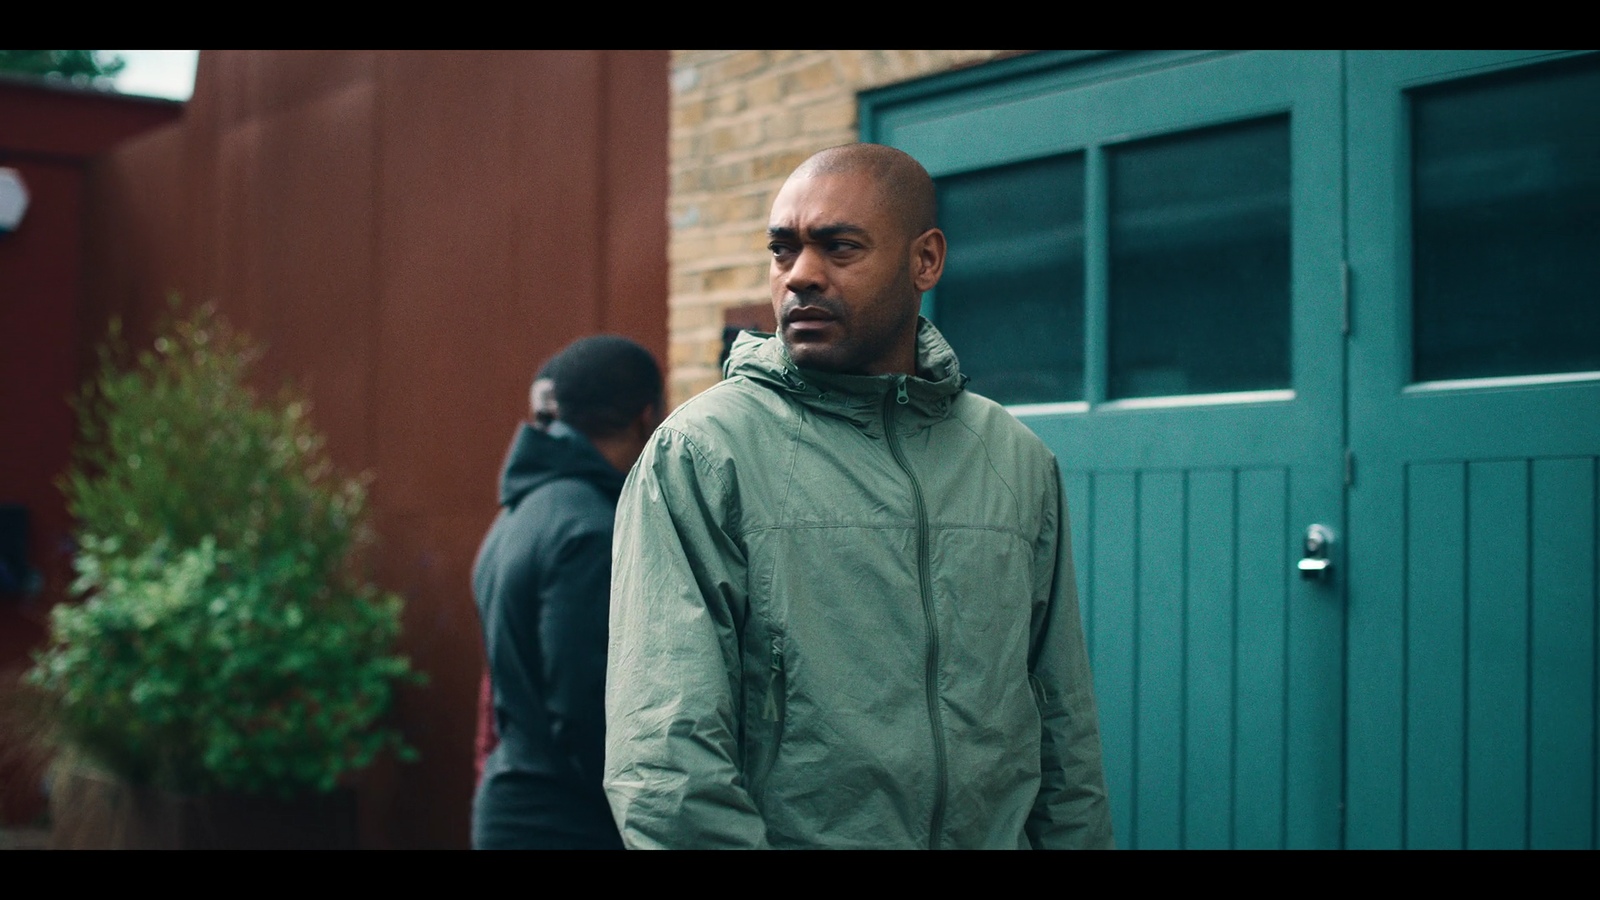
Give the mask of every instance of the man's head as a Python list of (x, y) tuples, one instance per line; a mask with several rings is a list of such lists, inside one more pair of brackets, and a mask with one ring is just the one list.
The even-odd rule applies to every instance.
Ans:
[(851, 374), (914, 373), (916, 320), (921, 294), (938, 283), (945, 259), (945, 237), (935, 224), (936, 204), (932, 180), (922, 166), (902, 151), (876, 144), (855, 144), (827, 149), (811, 157), (792, 174), (775, 199), (769, 220), (770, 290), (780, 334), (793, 360), (802, 367)]
[(530, 392), (535, 421), (553, 412), (555, 418), (585, 435), (616, 468), (625, 471), (632, 466), (663, 414), (662, 377), (655, 359), (639, 344), (617, 335), (599, 335), (580, 339), (567, 346), (541, 369)]

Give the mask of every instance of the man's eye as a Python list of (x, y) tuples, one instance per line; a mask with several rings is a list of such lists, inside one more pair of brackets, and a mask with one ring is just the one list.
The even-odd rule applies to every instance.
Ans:
[(769, 250), (774, 257), (780, 258), (793, 253), (793, 249), (788, 245), (776, 244), (769, 244)]
[(844, 253), (859, 249), (859, 245), (846, 241), (834, 241), (828, 243), (827, 248), (829, 253)]

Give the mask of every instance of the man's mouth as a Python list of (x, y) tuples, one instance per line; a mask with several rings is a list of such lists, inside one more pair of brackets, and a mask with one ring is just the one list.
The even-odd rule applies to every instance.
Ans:
[(804, 306), (788, 311), (785, 315), (785, 323), (790, 324), (802, 322), (825, 321), (832, 321), (837, 317), (831, 312), (823, 308), (812, 306)]
[(822, 330), (843, 318), (828, 299), (814, 295), (812, 296), (793, 296), (781, 311), (780, 319), (784, 328), (802, 332)]

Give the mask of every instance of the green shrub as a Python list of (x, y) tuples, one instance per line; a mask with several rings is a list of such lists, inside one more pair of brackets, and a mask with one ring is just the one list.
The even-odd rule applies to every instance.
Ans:
[(298, 399), (262, 403), (246, 385), (257, 352), (206, 306), (171, 325), (131, 366), (119, 366), (116, 333), (101, 354), (101, 369), (78, 404), (82, 438), (63, 487), (79, 527), (74, 591), (88, 599), (53, 610), (51, 639), (27, 679), (54, 699), (61, 738), (135, 783), (151, 783), (186, 792), (332, 790), (343, 773), (365, 766), (387, 746), (414, 757), (394, 729), (381, 725), (398, 682), (421, 680), (394, 650), (400, 627), (401, 600), (360, 578), (354, 556), (366, 537), (364, 484), (336, 474)]

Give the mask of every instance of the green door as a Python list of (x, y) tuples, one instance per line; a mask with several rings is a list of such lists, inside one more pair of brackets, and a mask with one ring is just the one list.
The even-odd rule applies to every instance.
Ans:
[(1350, 491), (1348, 844), (1353, 847), (1596, 847), (1596, 459), (1600, 446), (1600, 57), (1499, 52), (1351, 53), (1348, 58), (1349, 234), (1354, 316), (1350, 347), (1349, 431), (1356, 472)]
[(1005, 402), (1046, 440), (1064, 465), (1118, 841), (1124, 847), (1339, 847), (1343, 695), (1343, 584), (1337, 540), (1331, 580), (1305, 580), (1296, 569), (1309, 527), (1343, 530), (1342, 109), (1339, 53), (1260, 53), (1103, 57), (879, 110), (864, 126), (865, 137), (904, 148), (924, 163), (940, 184), (942, 222), (952, 241), (947, 274), (926, 308), (958, 350), (975, 390)]
[[(1600, 576), (1600, 54), (1508, 52), (1144, 53), (1031, 55), (865, 97), (862, 136), (908, 149), (939, 179), (941, 220), (952, 240), (947, 274), (925, 308), (950, 338), (979, 391), (1008, 404), (1063, 460), (1118, 838), (1123, 847), (1599, 847)], [(1311, 525), (1333, 539), (1325, 561), (1305, 553)]]

